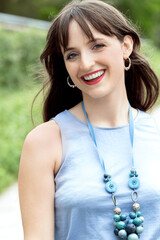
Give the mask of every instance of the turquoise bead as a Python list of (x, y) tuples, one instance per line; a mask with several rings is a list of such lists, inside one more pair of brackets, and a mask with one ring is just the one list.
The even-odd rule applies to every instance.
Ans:
[(125, 222), (121, 221), (119, 221), (118, 223), (117, 221), (116, 227), (119, 229), (124, 229), (126, 225)]
[(126, 233), (132, 234), (130, 233), (135, 233), (136, 232), (136, 228), (134, 224), (127, 224), (126, 228), (124, 229), (128, 232)]
[(136, 213), (134, 212), (130, 212), (129, 217), (130, 215), (131, 220), (132, 219), (136, 218)]
[(122, 231), (121, 229), (118, 233), (118, 236), (122, 239), (126, 239), (127, 233), (126, 231), (122, 229)]
[(115, 235), (118, 236), (118, 233), (119, 231), (116, 227), (114, 230)]
[(127, 216), (125, 214), (121, 214), (123, 215), (120, 215), (120, 219), (123, 221), (126, 220)]
[(136, 233), (141, 234), (143, 231), (143, 227), (142, 226), (138, 226), (137, 228), (136, 226)]
[(133, 233), (128, 235), (128, 240), (138, 240), (139, 239), (137, 235), (138, 234)]
[(120, 221), (121, 217), (119, 216), (121, 215), (115, 214), (113, 218), (116, 222)]
[(111, 179), (105, 178), (104, 177), (104, 182), (109, 182), (110, 180)]
[(134, 173), (130, 173), (129, 175), (130, 177), (134, 177)]
[(139, 218), (141, 217), (137, 217), (133, 220), (133, 224), (135, 224), (135, 226), (139, 226), (142, 222), (143, 221)]
[(116, 183), (115, 183), (111, 181), (110, 181), (108, 182), (107, 182), (105, 187), (107, 192), (112, 193), (116, 192), (117, 188), (117, 187)]
[(132, 224), (133, 223), (133, 219), (129, 219), (127, 222), (127, 224)]
[(141, 219), (142, 223), (144, 222), (144, 217), (142, 216), (138, 217)]
[(141, 212), (139, 211), (137, 211), (136, 215), (137, 213), (137, 217), (140, 217), (141, 216)]
[(104, 180), (105, 182), (109, 182), (111, 180), (111, 176), (107, 174), (104, 174)]
[(135, 169), (133, 169), (135, 168), (131, 169), (130, 173), (131, 171), (131, 173), (135, 173)]
[(111, 175), (107, 174), (106, 172), (104, 175), (104, 178), (111, 178)]
[(139, 188), (140, 183), (138, 178), (134, 177), (133, 177), (129, 180), (129, 184), (128, 182), (130, 188), (132, 189), (136, 189)]
[(114, 222), (114, 227), (116, 227), (116, 223), (118, 222)]

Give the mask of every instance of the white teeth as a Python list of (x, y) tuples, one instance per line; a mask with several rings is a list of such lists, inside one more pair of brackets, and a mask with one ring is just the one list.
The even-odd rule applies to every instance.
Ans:
[(98, 72), (84, 77), (84, 79), (88, 81), (88, 80), (92, 80), (98, 77), (99, 77), (104, 74), (104, 70)]

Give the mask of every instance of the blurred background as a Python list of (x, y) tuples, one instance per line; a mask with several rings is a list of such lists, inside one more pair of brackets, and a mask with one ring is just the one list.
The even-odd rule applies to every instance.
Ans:
[[(43, 79), (37, 78), (41, 69), (39, 57), (45, 45), (45, 41), (46, 35), (52, 20), (60, 10), (70, 0), (1, 0), (0, 3), (0, 235), (0, 239), (4, 240), (11, 239), (8, 234), (7, 226), (9, 215), (6, 216), (6, 211), (13, 216), (12, 222), (10, 224), (12, 240), (22, 240), (22, 233), (20, 228), (13, 228), (21, 225), (20, 217), (14, 217), (18, 213), (19, 215), (18, 202), (17, 184), (19, 161), (24, 139), (27, 133), (34, 127), (42, 122), (41, 109), (43, 97), (41, 93), (34, 105), (33, 110), (34, 126), (31, 120), (31, 105), (34, 97), (42, 85)], [(160, 79), (160, 0), (132, 0), (128, 1), (124, 0), (109, 0), (108, 2), (112, 4), (131, 19), (140, 33), (142, 40), (142, 52), (146, 57), (157, 74)], [(18, 218), (18, 223), (14, 220)], [(159, 101), (155, 107), (158, 107)], [(4, 233), (1, 232), (5, 229)]]

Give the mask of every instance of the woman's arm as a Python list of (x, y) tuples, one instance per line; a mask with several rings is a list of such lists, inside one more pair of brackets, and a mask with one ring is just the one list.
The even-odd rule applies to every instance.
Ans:
[(57, 166), (57, 162), (60, 162), (62, 156), (61, 141), (60, 132), (58, 127), (52, 120), (39, 126), (29, 133), (25, 140), (23, 148), (20, 163), (18, 184), (19, 182), (19, 195), (22, 218), (23, 227), (24, 231), (24, 240), (54, 240), (54, 193), (55, 189), (54, 182), (54, 174), (56, 170)]

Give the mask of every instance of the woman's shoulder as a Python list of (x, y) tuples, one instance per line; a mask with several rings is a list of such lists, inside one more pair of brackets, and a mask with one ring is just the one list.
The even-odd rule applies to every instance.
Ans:
[(51, 144), (56, 140), (59, 135), (60, 132), (59, 127), (55, 121), (53, 120), (41, 124), (37, 126), (28, 133), (25, 140), (26, 141), (36, 145), (37, 144), (38, 146), (43, 145), (43, 147), (46, 143), (46, 145)]
[(24, 144), (23, 151), (28, 153), (26, 154), (29, 155), (34, 159), (39, 162), (43, 160), (45, 164), (47, 163), (52, 165), (55, 170), (55, 165), (56, 165), (58, 160), (59, 162), (61, 158), (61, 138), (59, 126), (58, 127), (57, 123), (53, 120), (41, 124), (39, 125), (29, 132), (25, 139)]

